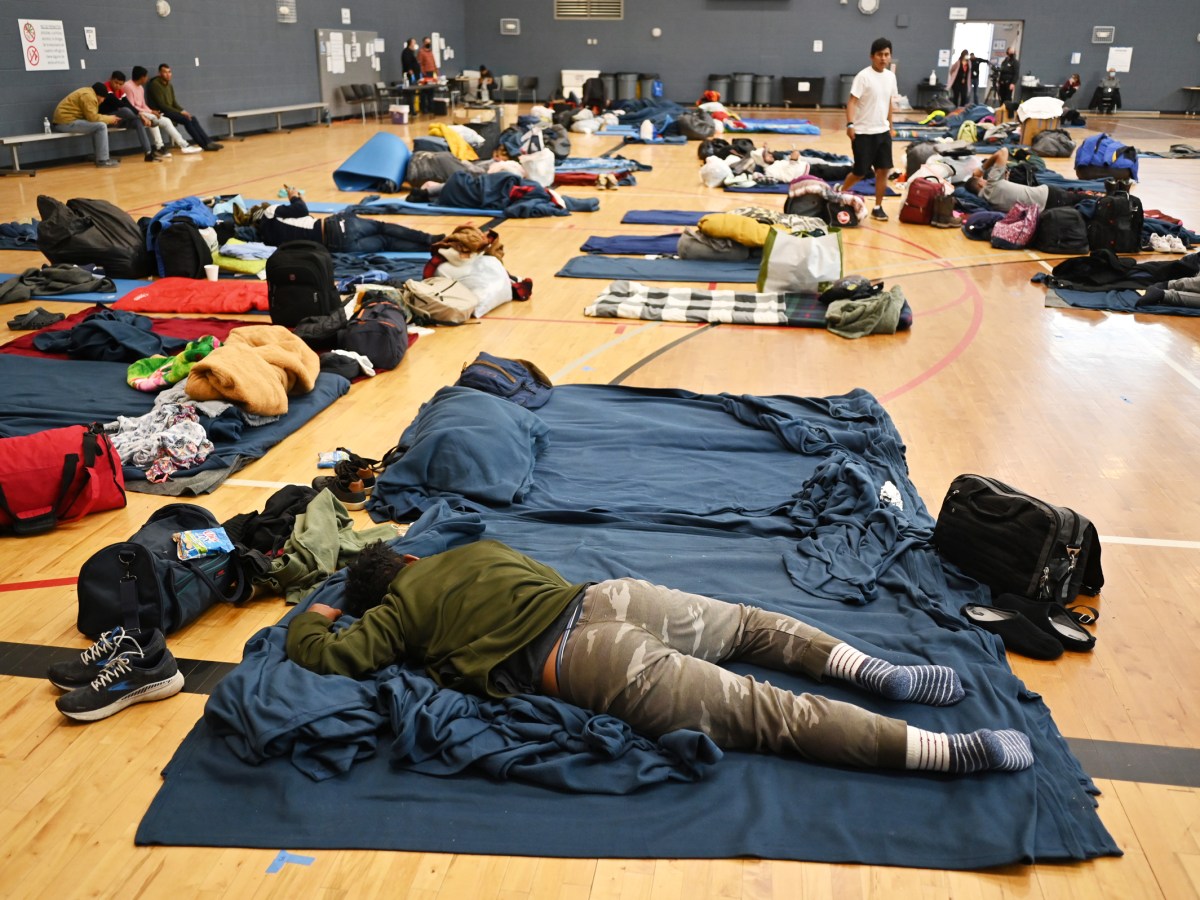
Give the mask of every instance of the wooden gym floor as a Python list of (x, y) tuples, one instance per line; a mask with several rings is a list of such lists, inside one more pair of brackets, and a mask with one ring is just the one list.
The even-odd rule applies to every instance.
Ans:
[[(846, 270), (902, 285), (916, 316), (911, 332), (850, 342), (817, 330), (593, 320), (581, 314), (602, 283), (552, 277), (589, 234), (662, 233), (662, 226), (619, 226), (620, 215), (632, 208), (729, 209), (746, 202), (780, 206), (780, 195), (732, 196), (700, 185), (694, 145), (627, 146), (617, 152), (653, 165), (631, 189), (569, 188), (568, 193), (599, 196), (600, 212), (500, 224), (509, 272), (535, 282), (532, 301), (504, 305), (480, 323), (421, 337), (399, 369), (364, 383), (214, 493), (198, 499), (221, 519), (262, 505), (278, 485), (311, 480), (317, 452), (343, 445), (373, 457), (390, 448), (419, 405), (481, 350), (535, 360), (558, 383), (587, 382), (766, 394), (827, 395), (863, 386), (885, 403), (906, 441), (912, 478), (934, 512), (953, 476), (968, 471), (991, 475), (1092, 517), (1103, 536), (1106, 577), (1096, 650), (1047, 663), (1012, 657), (1014, 671), (1046, 699), (1061, 729), (1103, 791), (1098, 812), (1126, 855), (1082, 864), (1015, 866), (976, 873), (750, 860), (573, 860), (503, 857), (349, 851), (316, 853), (313, 864), (267, 873), (277, 851), (134, 847), (134, 830), (160, 783), (159, 773), (202, 710), (206, 693), (252, 633), (285, 613), (281, 599), (259, 599), (237, 609), (221, 606), (170, 640), (191, 675), (185, 693), (88, 725), (69, 723), (52, 706), (56, 691), (41, 676), (48, 649), (87, 645), (74, 629), (74, 578), (87, 555), (135, 530), (165, 500), (131, 492), (127, 509), (91, 517), (33, 539), (0, 538), (0, 590), (9, 613), (0, 625), (0, 890), (2, 897), (228, 897), (601, 898), (1106, 897), (1200, 897), (1200, 612), (1200, 496), (1193, 471), (1200, 461), (1200, 320), (1043, 308), (1044, 291), (1029, 279), (1054, 263), (1031, 251), (997, 251), (952, 231), (899, 224), (897, 200), (885, 202), (892, 221), (845, 232)], [(83, 164), (45, 168), (34, 178), (0, 178), (0, 222), (37, 215), (36, 196), (105, 198), (140, 217), (183, 194), (272, 197), (284, 181), (305, 188), (310, 201), (343, 201), (329, 174), (379, 128), (413, 137), (424, 133), (428, 119), (403, 127), (351, 120), (226, 143), (226, 150), (146, 164), (135, 154), (110, 171)], [(1143, 159), (1137, 193), (1145, 203), (1200, 229), (1200, 161)], [(1200, 141), (1200, 122), (1181, 118), (1092, 118), (1076, 139), (1102, 129), (1146, 151)], [(760, 144), (847, 152), (841, 109), (806, 113), (825, 131), (821, 137), (752, 136)], [(617, 146), (615, 138), (572, 135), (574, 155), (598, 155)], [(45, 262), (38, 253), (0, 253), (0, 268), (11, 273)], [(43, 300), (7, 306), (3, 320), (37, 306), (71, 313), (81, 305)], [(439, 233), (467, 220), (416, 217), (405, 224)], [(1069, 159), (1050, 165), (1069, 173)]]

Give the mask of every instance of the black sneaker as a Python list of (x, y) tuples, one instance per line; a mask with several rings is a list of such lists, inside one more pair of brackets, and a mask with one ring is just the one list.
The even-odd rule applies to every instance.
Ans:
[(144, 157), (144, 161), (149, 162), (160, 162), (161, 158), (152, 150), (145, 153)]
[(202, 149), (205, 151), (219, 151), (223, 149), (223, 145), (219, 143), (211, 140), (208, 144), (204, 145)]
[(65, 716), (80, 721), (96, 721), (110, 716), (135, 703), (165, 699), (178, 693), (184, 685), (184, 679), (172, 654), (164, 647), (157, 660), (127, 652), (116, 655), (90, 684), (66, 693), (57, 699), (56, 706)]
[(873, 220), (880, 221), (888, 221), (889, 218), (887, 214), (881, 206), (875, 206), (870, 215)]
[(365, 508), (368, 496), (362, 479), (359, 475), (357, 467), (349, 460), (341, 460), (335, 467), (335, 476), (319, 476), (312, 481), (312, 487), (316, 490), (328, 489), (349, 510), (360, 510)]
[(118, 627), (102, 634), (99, 639), (75, 658), (52, 664), (47, 671), (47, 677), (55, 687), (65, 691), (69, 691), (86, 686), (99, 676), (104, 667), (117, 656), (126, 653), (131, 653), (141, 658), (156, 658), (165, 647), (163, 635), (158, 629), (150, 632), (130, 631)]
[(339, 447), (338, 450), (347, 454), (347, 461), (357, 472), (358, 477), (362, 480), (365, 492), (369, 497), (373, 491), (376, 483), (376, 473), (382, 468), (379, 460), (362, 457), (343, 447)]

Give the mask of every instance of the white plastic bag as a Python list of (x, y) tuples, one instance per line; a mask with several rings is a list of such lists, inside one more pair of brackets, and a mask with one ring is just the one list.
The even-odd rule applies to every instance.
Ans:
[(711, 188), (721, 186), (732, 174), (729, 164), (719, 157), (713, 155), (706, 158), (700, 170), (700, 179), (706, 186)]
[(552, 151), (547, 148), (539, 150), (534, 153), (524, 154), (519, 157), (520, 164), (524, 168), (527, 178), (536, 182), (544, 187), (549, 187), (553, 184), (555, 175), (555, 157)]
[(842, 277), (842, 256), (840, 232), (835, 230), (821, 237), (802, 237), (772, 229), (764, 246), (757, 286), (759, 292), (785, 292), (818, 293)]

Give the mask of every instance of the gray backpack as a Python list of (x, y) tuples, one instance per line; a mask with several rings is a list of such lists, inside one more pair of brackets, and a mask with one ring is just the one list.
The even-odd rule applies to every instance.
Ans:
[(1043, 157), (1071, 157), (1075, 149), (1076, 144), (1065, 130), (1057, 129), (1050, 129), (1041, 132), (1034, 137), (1031, 146), (1034, 152)]

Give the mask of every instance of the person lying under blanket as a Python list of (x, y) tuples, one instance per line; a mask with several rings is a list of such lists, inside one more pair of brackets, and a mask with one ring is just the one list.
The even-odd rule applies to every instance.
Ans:
[(277, 247), (289, 241), (308, 240), (321, 243), (332, 252), (354, 253), (415, 252), (427, 251), (443, 235), (434, 235), (396, 224), (360, 217), (355, 212), (345, 211), (323, 219), (312, 217), (300, 192), (294, 186), (284, 185), (289, 201), (285, 204), (263, 204), (251, 210), (251, 218), (264, 244)]
[(970, 733), (934, 733), (819, 695), (793, 693), (722, 668), (722, 662), (738, 660), (821, 680), (834, 677), (893, 700), (944, 706), (961, 701), (965, 691), (952, 668), (934, 665), (899, 666), (867, 655), (797, 619), (747, 605), (728, 603), (628, 578), (572, 585), (553, 569), (497, 541), (484, 540), (423, 558), (398, 554), (381, 543), (369, 545), (349, 567), (344, 606), (358, 621), (337, 632), (330, 628), (344, 611), (317, 602), (290, 622), (286, 646), (289, 659), (314, 672), (360, 678), (398, 660), (423, 666), (441, 686), (493, 697), (535, 692), (620, 718), (655, 739), (678, 728), (703, 731), (723, 748), (788, 754), (826, 763), (960, 774), (986, 770), (1019, 771), (1034, 763), (1027, 735), (1017, 731), (981, 729)]
[(597, 198), (579, 198), (560, 194), (533, 181), (508, 172), (481, 174), (465, 171), (452, 173), (444, 183), (428, 182), (411, 191), (408, 197), (409, 201), (454, 208), (499, 210), (511, 218), (524, 218), (567, 215), (577, 211), (595, 211), (599, 206)]

